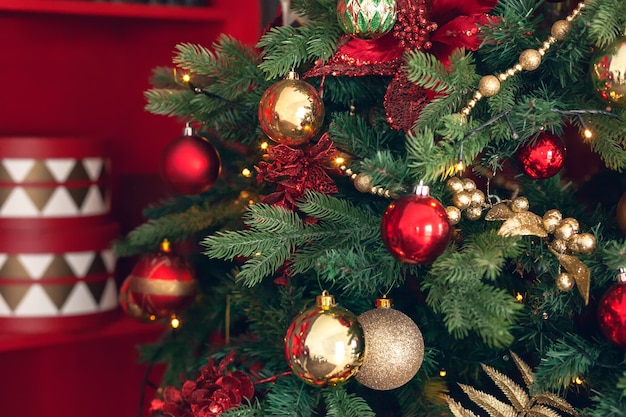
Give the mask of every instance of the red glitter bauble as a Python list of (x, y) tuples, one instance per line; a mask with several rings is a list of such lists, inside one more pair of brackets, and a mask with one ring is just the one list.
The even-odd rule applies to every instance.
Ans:
[(215, 147), (206, 139), (187, 130), (185, 134), (173, 140), (167, 145), (162, 154), (160, 170), (163, 181), (174, 191), (180, 194), (189, 195), (199, 194), (211, 188), (219, 176), (221, 169), (221, 162), (219, 154)]
[(619, 282), (610, 287), (600, 300), (597, 311), (599, 325), (603, 334), (609, 341), (622, 348), (626, 348), (626, 283)]
[(451, 237), (451, 227), (444, 207), (435, 199), (429, 196), (418, 193), (401, 197), (390, 204), (383, 215), (381, 226), (381, 235), (384, 243), (390, 253), (402, 262), (413, 264), (421, 264), (433, 262), (446, 249)]
[(559, 136), (548, 132), (542, 132), (535, 138), (528, 141), (519, 148), (516, 154), (516, 159), (521, 169), (525, 174), (534, 179), (546, 179), (552, 177), (560, 171), (563, 165), (566, 151), (565, 145)]
[(182, 312), (193, 302), (196, 292), (197, 283), (191, 266), (183, 259), (170, 253), (162, 252), (143, 256), (133, 269), (128, 278), (130, 282), (129, 287), (130, 296), (141, 310), (158, 318), (167, 318)]

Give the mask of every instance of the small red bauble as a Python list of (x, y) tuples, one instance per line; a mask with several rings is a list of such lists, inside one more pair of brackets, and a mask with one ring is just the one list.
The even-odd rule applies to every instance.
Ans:
[(146, 255), (140, 259), (133, 269), (129, 277), (129, 295), (140, 310), (150, 315), (154, 315), (156, 319), (169, 318), (184, 311), (194, 300), (197, 288), (197, 284), (192, 267), (183, 259), (170, 253), (166, 245), (162, 245), (163, 250), (158, 253)]
[(603, 334), (609, 341), (622, 348), (626, 348), (626, 282), (620, 282), (610, 287), (600, 300), (597, 311), (599, 326)]
[(521, 169), (525, 174), (534, 179), (546, 179), (552, 177), (560, 171), (563, 165), (566, 151), (565, 145), (559, 136), (548, 132), (542, 132), (534, 139), (528, 141), (520, 147), (516, 154), (516, 159)]
[(397, 199), (388, 206), (383, 216), (381, 226), (381, 235), (384, 243), (390, 253), (402, 262), (413, 264), (421, 264), (433, 262), (447, 247), (451, 237), (451, 228), (446, 211), (440, 202), (428, 195), (428, 187), (418, 186), (415, 194), (408, 195)]
[(187, 125), (182, 136), (174, 139), (166, 146), (162, 154), (160, 170), (163, 181), (174, 191), (180, 194), (189, 195), (199, 194), (211, 188), (219, 176), (221, 169), (221, 162), (219, 154), (215, 147), (206, 139), (195, 134), (191, 126)]

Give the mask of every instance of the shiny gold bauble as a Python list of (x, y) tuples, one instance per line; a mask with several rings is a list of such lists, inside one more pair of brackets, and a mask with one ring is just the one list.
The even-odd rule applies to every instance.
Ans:
[(491, 75), (487, 75), (482, 77), (478, 84), (478, 90), (482, 95), (486, 97), (490, 97), (496, 95), (500, 90), (500, 83), (499, 79), (495, 76)]
[(618, 202), (616, 210), (616, 221), (619, 229), (623, 235), (626, 235), (626, 192), (622, 194), (622, 195)]
[(575, 234), (576, 233), (578, 232), (580, 228), (578, 220), (577, 220), (574, 218), (569, 217), (564, 219), (561, 222), (561, 224), (569, 224), (572, 228)]
[(471, 204), (471, 195), (469, 192), (465, 191), (461, 191), (456, 193), (452, 196), (452, 203), (458, 208), (462, 210), (468, 208)]
[(575, 282), (574, 278), (570, 275), (566, 273), (559, 273), (555, 279), (556, 286), (560, 291), (567, 292), (573, 289)]
[(557, 238), (553, 240), (550, 244), (550, 248), (551, 248), (556, 252), (562, 254), (568, 251), (568, 244), (567, 240)]
[(551, 34), (557, 41), (561, 41), (565, 39), (571, 28), (571, 23), (566, 20), (559, 20), (554, 22), (551, 28)]
[(468, 220), (474, 221), (480, 219), (482, 215), (482, 207), (472, 206), (468, 208), (467, 208), (465, 212), (465, 215)]
[(471, 192), (475, 190), (476, 190), (476, 185), (474, 181), (468, 178), (464, 178), (466, 179), (463, 179), (463, 189), (466, 191)]
[(319, 387), (338, 386), (348, 381), (357, 371), (363, 362), (365, 349), (363, 330), (355, 315), (348, 310), (335, 304), (334, 297), (325, 292), (317, 298), (316, 305), (309, 308), (300, 313), (292, 322), (286, 334), (284, 341), (286, 359), (293, 373), (308, 384)]
[(461, 219), (461, 212), (457, 207), (453, 206), (447, 206), (446, 209), (447, 216), (450, 223), (452, 225), (458, 224)]
[(562, 222), (554, 229), (554, 235), (556, 239), (562, 239), (566, 241), (573, 237), (576, 232), (574, 226), (569, 222)]
[(458, 177), (451, 177), (446, 183), (446, 187), (449, 191), (454, 192), (458, 192), (463, 191), (463, 180)]
[(596, 52), (592, 58), (590, 69), (590, 74), (593, 86), (597, 94), (608, 104), (620, 107), (626, 107), (626, 37), (622, 36), (606, 48), (601, 49)]
[(547, 211), (544, 215), (542, 220), (544, 229), (549, 233), (553, 233), (556, 228), (560, 223), (562, 219), (562, 215), (561, 212), (555, 209)]
[(511, 205), (511, 209), (512, 211), (517, 213), (527, 211), (529, 208), (529, 202), (527, 198), (523, 197), (517, 197), (512, 200)]
[(471, 205), (474, 206), (480, 207), (481, 206), (485, 203), (485, 194), (480, 190), (475, 189), (471, 194)]
[(520, 54), (519, 59), (519, 63), (524, 70), (528, 71), (532, 71), (536, 69), (540, 66), (541, 62), (541, 55), (538, 50), (532, 49), (527, 49)]
[(595, 236), (589, 233), (575, 234), (568, 242), (568, 248), (573, 252), (588, 254), (594, 251), (596, 247), (596, 240)]
[(293, 72), (288, 75), (287, 79), (278, 82), (269, 87), (264, 93), (259, 104), (258, 116), (261, 128), (267, 136), (275, 142), (291, 146), (296, 146), (307, 142), (317, 133), (324, 121), (324, 104), (316, 90), (309, 84), (298, 79), (297, 75)]
[[(379, 390), (389, 390), (397, 388), (409, 382), (415, 375), (421, 366), (424, 356), (424, 340), (420, 330), (413, 320), (403, 313), (392, 308), (381, 306), (375, 309), (367, 311), (358, 317), (364, 332), (366, 346), (365, 359), (355, 377), (360, 383), (372, 389)], [(386, 298), (381, 300), (389, 302)]]
[(363, 174), (357, 174), (357, 175), (354, 180), (354, 185), (356, 189), (360, 192), (366, 193), (370, 192), (370, 191), (372, 187), (371, 181), (371, 177), (369, 175)]

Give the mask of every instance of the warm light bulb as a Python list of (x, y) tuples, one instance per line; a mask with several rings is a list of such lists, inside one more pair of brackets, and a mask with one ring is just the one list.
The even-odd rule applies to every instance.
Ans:
[(579, 376), (576, 377), (572, 379), (572, 381), (574, 384), (578, 385), (582, 385), (584, 382), (584, 380)]
[(252, 176), (252, 172), (247, 168), (244, 168), (241, 172), (244, 177), (249, 178)]
[(191, 78), (189, 74), (185, 74), (182, 76), (182, 80), (187, 83), (190, 82)]
[(460, 161), (455, 165), (455, 169), (457, 172), (461, 172), (464, 171), (465, 167), (464, 163), (461, 161)]
[(522, 294), (518, 292), (515, 297), (518, 302), (521, 303), (523, 302), (524, 298)]
[(441, 369), (439, 372), (440, 377), (445, 377), (447, 375), (447, 371), (445, 369)]
[(266, 150), (269, 146), (268, 142), (264, 142), (262, 143), (261, 143), (260, 147), (262, 150)]
[(180, 325), (180, 322), (178, 318), (174, 316), (174, 317), (171, 318), (170, 324), (173, 329), (177, 329)]
[(161, 243), (160, 247), (161, 251), (167, 253), (171, 252), (171, 248), (170, 243), (168, 239), (164, 239)]
[(344, 163), (345, 161), (346, 160), (342, 157), (336, 157), (335, 159), (335, 163), (338, 165), (340, 165)]
[(593, 132), (589, 129), (585, 128), (583, 132), (583, 135), (586, 140), (589, 140), (593, 138)]

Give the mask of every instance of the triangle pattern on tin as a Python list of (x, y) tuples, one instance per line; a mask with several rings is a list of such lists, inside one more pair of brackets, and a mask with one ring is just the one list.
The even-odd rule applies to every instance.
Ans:
[(93, 313), (98, 311), (98, 307), (85, 282), (78, 282), (74, 287), (61, 311), (62, 315), (76, 315), (86, 313)]
[(66, 301), (68, 297), (74, 286), (74, 284), (43, 284), (42, 286), (44, 290), (50, 299), (55, 305), (59, 311), (63, 305)]
[[(12, 188), (8, 187), (1, 187), (0, 185), (0, 213), (2, 207), (5, 203), (8, 198), (9, 195), (11, 194)], [(0, 178), (0, 181), (2, 181), (2, 178)]]
[(63, 256), (55, 254), (52, 260), (43, 274), (41, 279), (51, 278), (70, 277), (74, 277), (74, 272), (68, 264)]
[(15, 183), (22, 183), (32, 168), (36, 161), (34, 159), (26, 158), (4, 158), (3, 163), (6, 170)]
[(87, 186), (82, 186), (80, 187), (72, 187), (67, 189), (69, 194), (72, 198), (77, 208), (82, 212), (85, 211), (81, 208), (89, 191), (91, 187)]
[(0, 182), (14, 182), (13, 178), (11, 176), (7, 170), (4, 165), (3, 159), (0, 159)]
[(12, 310), (9, 305), (5, 302), (4, 297), (0, 296), (0, 317), (4, 317), (11, 316), (12, 314)]
[(106, 269), (109, 273), (113, 273), (115, 269), (116, 263), (116, 258), (113, 249), (105, 249), (100, 252), (100, 256), (104, 264)]
[(21, 254), (16, 256), (22, 265), (27, 271), (30, 278), (37, 280), (41, 279), (55, 259), (55, 254)]
[(37, 182), (54, 182), (55, 180), (53, 176), (43, 161), (37, 160), (30, 170), (28, 174), (24, 179), (24, 182), (28, 183)]
[(25, 269), (22, 263), (17, 256), (11, 256), (5, 255), (5, 258), (0, 269), (0, 278), (19, 279), (19, 278), (24, 279), (30, 280), (32, 279), (31, 275), (29, 271)]
[(93, 185), (89, 187), (89, 188), (86, 196), (83, 201), (81, 206), (81, 210), (84, 215), (93, 214), (102, 214), (107, 212), (108, 210), (107, 206), (103, 200), (103, 199), (98, 186), (97, 185)]
[(58, 310), (50, 298), (39, 283), (32, 285), (15, 310), (15, 315), (24, 317), (31, 316), (58, 316)]
[(114, 278), (108, 278), (102, 296), (100, 300), (100, 309), (103, 311), (112, 310), (118, 307), (118, 293), (116, 284)]
[(29, 284), (5, 285), (0, 286), (0, 293), (1, 297), (10, 310), (14, 311), (20, 303), (31, 286), (30, 282)]
[(25, 186), (24, 189), (30, 200), (37, 207), (40, 212), (48, 202), (55, 189), (56, 188), (51, 187), (29, 186)]
[(97, 254), (96, 252), (73, 252), (71, 253), (65, 253), (63, 256), (73, 272), (75, 277), (82, 278), (86, 276)]
[(39, 210), (35, 204), (27, 194), (24, 188), (20, 187), (15, 187), (0, 208), (0, 217), (37, 217), (39, 214)]
[(94, 299), (98, 305), (100, 304), (102, 295), (104, 291), (106, 285), (106, 281), (104, 280), (97, 280), (99, 281), (95, 281), (87, 282), (87, 285)]
[[(0, 270), (1, 272), (3, 267), (3, 266), (6, 261), (9, 257), (6, 253), (0, 253)], [(3, 278), (3, 276), (0, 271), (0, 279), (2, 276)]]
[(89, 176), (83, 165), (80, 161), (78, 161), (73, 168), (68, 178), (68, 180), (79, 181), (89, 181)]
[(69, 176), (73, 169), (76, 164), (76, 160), (72, 158), (54, 158), (45, 160), (45, 163), (55, 180), (59, 183), (63, 183), (67, 181)]
[(60, 186), (62, 187), (56, 187), (52, 195), (43, 209), (42, 214), (52, 217), (57, 216), (74, 216), (80, 213), (79, 212), (78, 208), (72, 197), (66, 187)]
[(90, 180), (94, 182), (98, 181), (102, 172), (104, 164), (104, 160), (101, 158), (85, 158), (81, 160), (87, 174)]
[(106, 267), (105, 263), (104, 263), (102, 258), (99, 253), (98, 254), (94, 254), (93, 262), (91, 263), (87, 272), (86, 271), (86, 275), (91, 275), (106, 274), (109, 272)]

